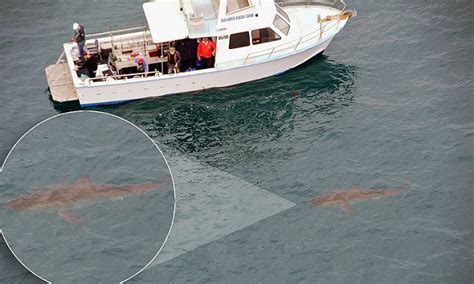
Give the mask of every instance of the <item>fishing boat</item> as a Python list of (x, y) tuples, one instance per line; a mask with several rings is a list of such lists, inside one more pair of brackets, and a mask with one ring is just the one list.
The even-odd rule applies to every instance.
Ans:
[[(343, 0), (283, 0), (277, 1), (263, 0), (159, 0), (144, 3), (143, 7), (147, 22), (147, 26), (86, 35), (85, 47), (98, 63), (94, 74), (82, 75), (74, 58), (75, 44), (70, 42), (63, 43), (63, 51), (55, 64), (49, 66), (45, 69), (52, 100), (58, 102), (78, 101), (81, 106), (89, 106), (120, 103), (133, 100), (235, 85), (283, 73), (301, 64), (324, 51), (337, 33), (342, 30), (350, 17), (355, 16), (355, 11), (347, 10)], [(197, 44), (201, 38), (207, 38), (216, 45), (212, 66), (205, 69), (194, 64)], [(181, 52), (181, 57), (187, 61), (189, 66), (179, 72), (168, 73), (167, 63), (170, 57), (170, 48), (176, 46)], [(143, 57), (149, 65), (148, 72), (137, 72), (135, 57)]]

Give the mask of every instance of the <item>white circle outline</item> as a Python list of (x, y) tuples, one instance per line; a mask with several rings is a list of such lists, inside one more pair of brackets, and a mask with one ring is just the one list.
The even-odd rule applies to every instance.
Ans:
[[(165, 156), (154, 140), (143, 130), (131, 122), (123, 118), (116, 115), (104, 112), (91, 110), (79, 110), (59, 114), (52, 116), (38, 123), (21, 136), (18, 140), (13, 146), (8, 153), (0, 168), (0, 176), (3, 171), (4, 166), (5, 166), (10, 155), (14, 150), (21, 140), (25, 137), (32, 131), (39, 126), (48, 121), (61, 116), (66, 115), (86, 112), (91, 113), (104, 114), (112, 117), (117, 118), (131, 125), (137, 129), (149, 139), (158, 150), (162, 156), (167, 166), (172, 180), (174, 201), (173, 212), (171, 223), (167, 234), (161, 246), (156, 254), (152, 258), (144, 267), (134, 274), (126, 279), (119, 282), (119, 283), (123, 283), (130, 280), (145, 270), (156, 258), (162, 250), (168, 239), (172, 229), (174, 222), (176, 210), (176, 194), (175, 183), (173, 175), (171, 169), (167, 160)], [(52, 283), (52, 282), (40, 276), (26, 266), (17, 256), (13, 251), (3, 233), (2, 229), (0, 227), (0, 233), (10, 251), (20, 263), (24, 267), (31, 273), (40, 279), (48, 283)]]

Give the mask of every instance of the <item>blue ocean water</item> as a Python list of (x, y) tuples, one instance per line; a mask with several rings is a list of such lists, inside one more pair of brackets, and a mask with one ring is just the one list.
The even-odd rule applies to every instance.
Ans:
[[(160, 144), (247, 181), (292, 202), (297, 206), (189, 252), (144, 272), (135, 279), (135, 283), (176, 282), (216, 282), (425, 283), (472, 283), (474, 279), (474, 103), (473, 95), (474, 85), (474, 5), (472, 1), (352, 1), (347, 4), (359, 12), (333, 41), (323, 55), (286, 74), (244, 85), (94, 109), (119, 115), (138, 125)], [(69, 37), (72, 21), (83, 21), (90, 32), (141, 25), (145, 21), (139, 1), (34, 1), (19, 2), (6, 0), (0, 18), (1, 51), (0, 57), (3, 67), (0, 71), (0, 150), (3, 157), (21, 135), (38, 121), (67, 109), (54, 107), (45, 94), (46, 84), (43, 68), (54, 61), (59, 52), (60, 43)], [(336, 207), (314, 207), (308, 202), (312, 197), (355, 185), (371, 189), (404, 188), (402, 194), (382, 199), (353, 203), (355, 213), (347, 214)], [(4, 252), (0, 261), (0, 281), (28, 283), (33, 279)]]

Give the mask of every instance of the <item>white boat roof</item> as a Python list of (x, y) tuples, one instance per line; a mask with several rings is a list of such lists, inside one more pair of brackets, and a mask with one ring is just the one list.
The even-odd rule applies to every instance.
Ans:
[(186, 14), (194, 14), (195, 16), (202, 17), (205, 19), (210, 19), (214, 18), (214, 20), (218, 16), (220, 0), (181, 0), (184, 9)]
[(263, 2), (274, 3), (274, 0), (156, 0), (142, 4), (145, 13), (152, 38), (155, 43), (165, 42), (187, 38), (198, 38), (203, 37), (216, 36), (220, 28), (218, 19), (227, 17), (234, 12), (241, 12), (248, 8), (251, 8), (257, 5), (261, 6)]
[(181, 0), (185, 14), (190, 19), (188, 27), (189, 28), (190, 38), (196, 38), (210, 36), (215, 36), (217, 33), (216, 25), (217, 27), (217, 20), (219, 12), (219, 6), (220, 0)]
[(186, 17), (181, 9), (180, 3), (179, 1), (161, 0), (153, 2), (148, 2), (143, 4), (143, 8), (145, 13), (152, 38), (155, 43), (165, 42), (188, 37), (189, 33)]

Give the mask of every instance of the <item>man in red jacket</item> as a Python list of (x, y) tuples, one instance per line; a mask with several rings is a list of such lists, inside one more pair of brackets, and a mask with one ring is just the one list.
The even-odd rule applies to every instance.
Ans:
[(212, 41), (207, 38), (202, 38), (198, 45), (197, 52), (197, 59), (200, 61), (201, 69), (212, 68), (214, 65), (214, 58), (216, 50), (216, 46), (215, 45)]

